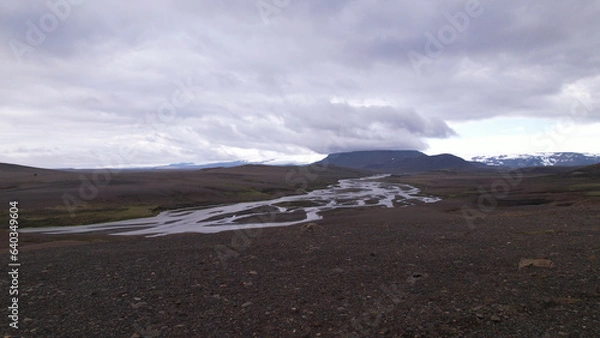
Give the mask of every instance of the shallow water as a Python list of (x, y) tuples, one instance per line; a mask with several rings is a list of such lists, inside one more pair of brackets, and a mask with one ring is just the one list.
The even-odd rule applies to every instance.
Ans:
[(389, 175), (381, 175), (363, 178), (341, 180), (336, 184), (324, 189), (315, 190), (303, 195), (288, 196), (271, 200), (241, 203), (198, 209), (185, 209), (162, 212), (154, 217), (88, 225), (29, 229), (23, 229), (22, 232), (37, 232), (49, 234), (96, 233), (119, 235), (137, 235), (158, 236), (171, 234), (192, 232), (201, 233), (213, 233), (230, 230), (285, 226), (322, 219), (321, 212), (342, 208), (383, 206), (390, 208), (395, 205), (410, 205), (417, 201), (433, 204), (441, 199), (435, 197), (421, 195), (419, 189), (408, 185), (388, 183), (380, 180)]

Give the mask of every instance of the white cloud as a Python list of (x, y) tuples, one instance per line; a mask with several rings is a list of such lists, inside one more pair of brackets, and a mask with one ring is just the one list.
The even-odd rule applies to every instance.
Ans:
[[(0, 162), (14, 162), (49, 167), (98, 166), (120, 146), (137, 146), (136, 157), (125, 162), (138, 164), (268, 158), (276, 157), (315, 156), (334, 151), (377, 149), (428, 149), (447, 149), (458, 154), (487, 149), (526, 148), (524, 141), (512, 142), (528, 132), (519, 129), (518, 119), (528, 119), (536, 130), (573, 118), (585, 129), (588, 136), (598, 138), (588, 126), (600, 120), (598, 92), (600, 88), (599, 61), (597, 55), (600, 3), (592, 2), (538, 4), (518, 1), (481, 2), (481, 15), (471, 17), (467, 26), (422, 68), (422, 74), (417, 74), (406, 54), (412, 50), (424, 53), (429, 33), (435, 34), (450, 24), (447, 17), (465, 11), (465, 0), (418, 3), (403, 1), (292, 1), (265, 24), (253, 1), (118, 1), (86, 2), (72, 7), (68, 15), (36, 45), (29, 43), (28, 21), (38, 26), (40, 17), (51, 12), (45, 3), (13, 2), (0, 5), (8, 15), (0, 24), (0, 82)], [(576, 152), (591, 147), (588, 143), (567, 142), (553, 145), (549, 151), (569, 146)], [(28, 48), (19, 63), (12, 47), (17, 39)], [(495, 117), (504, 118), (508, 135), (486, 122)], [(181, 81), (190, 87), (186, 97), (181, 91)], [(471, 135), (472, 128), (480, 128), (484, 136)], [(573, 104), (584, 103), (573, 114)]]
[(556, 121), (549, 119), (513, 118), (498, 118), (488, 120), (457, 123), (452, 126), (460, 136), (442, 140), (428, 140), (429, 146), (426, 154), (452, 153), (465, 158), (481, 155), (520, 154), (542, 152), (569, 152), (575, 149), (579, 152), (598, 153), (598, 148), (595, 143), (589, 141), (597, 138), (600, 123), (583, 124), (570, 120)]

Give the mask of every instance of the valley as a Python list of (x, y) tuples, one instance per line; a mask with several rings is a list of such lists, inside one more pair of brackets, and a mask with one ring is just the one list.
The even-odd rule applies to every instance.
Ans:
[[(375, 175), (369, 170), (322, 165), (299, 167), (248, 166), (182, 171), (121, 172), (112, 174), (110, 181), (70, 215), (61, 198), (65, 193), (80, 198), (81, 176), (93, 183), (94, 171), (59, 171), (9, 166), (11, 182), (3, 181), (2, 198), (19, 201), (22, 230), (19, 235), (20, 283), (23, 291), (19, 311), (26, 319), (23, 331), (32, 336), (236, 336), (404, 337), (409, 336), (563, 336), (594, 337), (600, 328), (600, 220), (599, 167), (533, 168), (514, 170), (471, 170), (439, 169), (419, 173)], [(1, 232), (3, 242), (8, 243), (8, 231)]]

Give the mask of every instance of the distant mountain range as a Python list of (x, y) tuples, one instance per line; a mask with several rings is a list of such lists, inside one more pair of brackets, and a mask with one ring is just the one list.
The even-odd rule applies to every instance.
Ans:
[(483, 163), (490, 166), (499, 166), (513, 168), (535, 167), (550, 166), (586, 166), (600, 163), (600, 154), (592, 154), (569, 152), (555, 152), (553, 153), (546, 153), (526, 154), (510, 155), (488, 156), (477, 156), (470, 159), (473, 161)]
[(443, 154), (430, 156), (418, 151), (410, 150), (378, 150), (374, 151), (360, 151), (339, 153), (331, 154), (316, 164), (327, 165), (332, 165), (349, 168), (368, 170), (376, 172), (398, 174), (419, 172), (433, 170), (473, 170), (487, 166), (484, 164), (473, 162), (469, 162), (459, 157), (449, 154)]
[[(516, 168), (560, 166), (587, 166), (600, 163), (600, 154), (596, 154), (569, 152), (561, 152), (489, 156), (473, 156), (470, 161), (451, 154), (427, 155), (417, 150), (371, 150), (369, 151), (358, 151), (337, 153), (331, 154), (317, 163), (357, 169), (361, 169), (385, 173), (410, 173), (434, 170), (473, 170), (494, 167)], [(257, 162), (239, 161), (232, 161), (198, 165), (193, 163), (180, 163), (144, 169), (200, 169), (222, 167), (226, 168), (252, 164), (262, 164), (271, 165), (270, 161)]]
[(169, 164), (169, 165), (160, 166), (149, 168), (150, 169), (158, 169), (162, 170), (175, 169), (189, 169), (187, 170), (196, 169), (219, 168), (227, 168), (240, 166), (245, 165), (250, 163), (246, 161), (233, 161), (229, 162), (220, 162), (205, 164), (200, 165), (189, 162)]
[[(411, 150), (372, 150), (335, 153), (314, 164), (327, 165), (364, 170), (375, 172), (396, 174), (422, 172), (433, 170), (475, 170), (501, 168), (538, 168), (537, 170), (550, 167), (579, 167), (600, 164), (600, 154), (564, 152), (488, 156), (473, 156), (470, 161), (451, 154), (427, 155), (419, 151)], [(123, 170), (193, 170), (213, 168), (228, 168), (254, 164), (282, 166), (291, 166), (300, 164), (290, 162), (286, 163), (273, 159), (268, 161), (253, 162), (241, 160), (237, 161), (197, 164), (190, 162), (177, 163), (158, 166), (123, 168)], [(67, 168), (59, 170), (71, 171), (75, 169)], [(6, 168), (1, 171), (10, 170), (8, 163)]]
[(271, 159), (272, 160), (258, 161), (249, 161), (243, 160), (224, 162), (218, 162), (203, 164), (196, 164), (192, 162), (188, 162), (176, 163), (166, 165), (149, 167), (133, 168), (127, 168), (133, 170), (195, 170), (199, 169), (220, 168), (229, 168), (247, 165), (260, 165), (283, 166), (292, 166), (297, 164), (293, 162), (278, 161)]

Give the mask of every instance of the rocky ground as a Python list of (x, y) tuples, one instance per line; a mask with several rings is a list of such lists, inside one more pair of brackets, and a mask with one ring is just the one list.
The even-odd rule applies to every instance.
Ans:
[[(451, 200), (436, 204), (394, 209), (349, 210), (336, 212), (317, 224), (260, 230), (229, 232), (212, 235), (190, 234), (153, 238), (55, 237), (48, 243), (37, 235), (30, 235), (20, 256), (20, 327), (18, 331), (3, 326), (3, 334), (15, 337), (559, 337), (600, 337), (600, 205), (585, 203), (561, 208), (542, 206), (498, 208), (470, 228)], [(525, 259), (549, 259), (552, 267), (518, 266)], [(8, 288), (7, 280), (2, 280), (1, 288)]]

